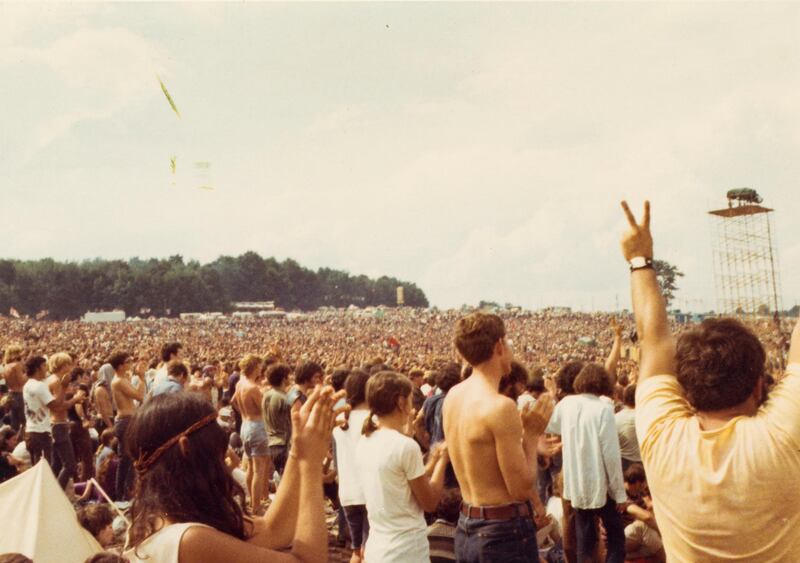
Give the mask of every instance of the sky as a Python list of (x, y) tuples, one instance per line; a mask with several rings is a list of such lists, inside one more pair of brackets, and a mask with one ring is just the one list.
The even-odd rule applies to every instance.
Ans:
[[(618, 246), (626, 224), (618, 202), (625, 197), (638, 214), (645, 199), (651, 200), (655, 254), (683, 270), (675, 306), (704, 311), (715, 307), (710, 209), (726, 207), (726, 190), (746, 186), (757, 189), (771, 209), (785, 308), (800, 300), (800, 243), (794, 218), (800, 215), (800, 33), (800, 4), (408, 3), (332, 4), (114, 4), (0, 4), (0, 257), (73, 259), (183, 256), (205, 262), (251, 250), (314, 268), (329, 267), (372, 276), (389, 275), (417, 283), (435, 306), (450, 307), (483, 299), (535, 308), (557, 304), (583, 310), (630, 308), (628, 271)], [(155, 76), (161, 76), (182, 116), (173, 114)]]

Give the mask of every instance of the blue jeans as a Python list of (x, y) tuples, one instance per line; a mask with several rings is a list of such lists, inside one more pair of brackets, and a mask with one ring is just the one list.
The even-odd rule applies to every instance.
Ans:
[(539, 563), (539, 557), (536, 536), (536, 527), (531, 516), (520, 516), (507, 520), (492, 520), (473, 518), (460, 514), (455, 539), (456, 560), (460, 563)]

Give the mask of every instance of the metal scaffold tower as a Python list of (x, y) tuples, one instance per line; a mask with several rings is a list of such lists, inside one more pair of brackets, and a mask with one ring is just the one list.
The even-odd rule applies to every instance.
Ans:
[(713, 253), (715, 282), (719, 312), (727, 315), (744, 316), (768, 316), (780, 311), (780, 285), (776, 254), (772, 240), (771, 214), (775, 210), (758, 205), (763, 201), (754, 189), (742, 188), (728, 191), (728, 208), (709, 211), (714, 229)]

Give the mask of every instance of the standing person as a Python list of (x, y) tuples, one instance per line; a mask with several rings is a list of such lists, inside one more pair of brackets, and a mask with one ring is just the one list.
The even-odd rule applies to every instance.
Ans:
[(73, 365), (73, 358), (65, 352), (59, 352), (49, 358), (48, 365), (51, 374), (46, 381), (50, 392), (57, 400), (56, 404), (50, 408), (51, 430), (53, 441), (53, 460), (51, 465), (61, 487), (65, 489), (70, 479), (74, 480), (76, 476), (77, 464), (70, 434), (70, 425), (67, 412), (73, 405), (81, 401), (84, 396), (82, 391), (77, 392), (69, 401), (65, 399)]
[(111, 382), (107, 380), (102, 371), (98, 371), (97, 376), (97, 380), (93, 388), (93, 399), (97, 417), (96, 428), (98, 434), (102, 434), (104, 430), (113, 428), (114, 407), (111, 392)]
[(366, 394), (369, 410), (363, 425), (362, 436), (356, 447), (356, 463), (369, 516), (370, 529), (364, 553), (365, 560), (370, 563), (429, 563), (430, 556), (423, 511), (434, 512), (442, 493), (447, 456), (445, 448), (434, 449), (426, 468), (419, 445), (405, 433), (410, 428), (413, 415), (412, 396), (412, 384), (405, 376), (385, 370), (372, 376), (367, 383)]
[(70, 436), (78, 467), (76, 481), (85, 482), (94, 476), (94, 461), (92, 440), (88, 429), (91, 425), (89, 413), (88, 384), (88, 377), (82, 367), (75, 367), (70, 374), (71, 384), (85, 393), (84, 398), (74, 403), (67, 411), (67, 416), (70, 423)]
[(346, 415), (347, 423), (342, 427), (335, 428), (333, 432), (336, 469), (339, 480), (339, 497), (350, 534), (352, 553), (350, 563), (360, 563), (364, 558), (364, 544), (369, 534), (369, 525), (365, 499), (357, 466), (356, 453), (364, 422), (369, 415), (369, 409), (366, 398), (366, 387), (369, 376), (366, 372), (359, 370), (351, 372), (345, 381), (346, 400), (351, 410)]
[(329, 389), (313, 391), (305, 405), (292, 411), (294, 446), (274, 502), (265, 516), (249, 518), (243, 513), (244, 493), (232, 476), (224, 461), (228, 447), (227, 435), (214, 421), (217, 413), (209, 403), (195, 393), (175, 393), (162, 395), (147, 401), (135, 415), (129, 430), (129, 453), (137, 456), (137, 491), (131, 507), (131, 521), (125, 555), (132, 563), (227, 563), (241, 561), (268, 561), (276, 563), (320, 563), (327, 560), (327, 533), (324, 514), (321, 467), (329, 445), (334, 416), (332, 405), (338, 399)]
[(424, 372), (420, 369), (411, 369), (408, 376), (414, 386), (413, 391), (413, 397), (412, 401), (414, 409), (418, 412), (421, 410), (426, 397), (422, 390), (422, 387), (425, 381), (424, 378)]
[(631, 264), (631, 289), (634, 314), (641, 347), (641, 361), (636, 393), (636, 428), (642, 457), (668, 561), (796, 561), (800, 552), (800, 489), (794, 485), (800, 480), (800, 323), (794, 325), (785, 376), (765, 395), (765, 351), (759, 339), (736, 319), (705, 319), (697, 328), (682, 333), (676, 345), (669, 326), (666, 307), (652, 263), (654, 257), (648, 201), (641, 224), (637, 222), (626, 203), (622, 203), (630, 227), (621, 240), (623, 257)]
[(578, 563), (591, 562), (597, 539), (596, 517), (601, 518), (606, 531), (607, 547), (606, 561), (610, 563), (623, 563), (625, 556), (625, 542), (624, 529), (620, 514), (627, 508), (627, 497), (624, 486), (618, 440), (612, 404), (600, 397), (613, 395), (613, 388), (606, 369), (598, 364), (589, 363), (583, 366), (574, 382), (575, 394), (564, 398), (556, 406), (547, 428), (548, 433), (562, 435), (563, 459), (563, 499), (569, 500), (575, 513)]
[[(469, 563), (499, 560), (510, 563), (538, 563), (538, 553), (531, 501), (536, 493), (537, 442), (544, 430), (553, 408), (551, 397), (545, 393), (532, 407), (526, 407), (520, 414), (514, 401), (498, 392), (501, 378), (510, 373), (513, 358), (502, 319), (496, 315), (475, 313), (458, 320), (454, 345), (472, 368), (472, 376), (449, 390), (444, 405), (444, 432), (456, 476), (460, 485), (464, 502), (456, 534), (455, 547), (458, 561)], [(545, 519), (545, 513), (535, 515)]]
[(459, 366), (455, 363), (450, 363), (437, 373), (436, 378), (436, 386), (440, 392), (425, 399), (420, 414), (417, 416), (422, 416), (423, 425), (428, 437), (428, 443), (431, 447), (440, 442), (444, 441), (443, 416), (443, 409), (444, 401), (449, 391), (461, 381)]
[(299, 400), (301, 405), (305, 402), (308, 394), (318, 385), (322, 384), (324, 372), (321, 366), (313, 361), (299, 363), (295, 371), (295, 386), (287, 393), (287, 398), (290, 408), (295, 402)]
[(25, 429), (25, 444), (31, 458), (31, 466), (33, 466), (43, 457), (51, 464), (52, 446), (50, 408), (56, 405), (57, 400), (50, 391), (45, 379), (47, 375), (47, 360), (41, 356), (33, 356), (26, 361), (25, 366), (27, 380), (23, 388), (23, 394), (26, 424)]
[(20, 345), (16, 344), (12, 344), (6, 347), (3, 360), (5, 365), (5, 369), (3, 375), (9, 390), (10, 414), (10, 425), (17, 432), (25, 423), (25, 408), (23, 396), (23, 388), (27, 380), (23, 359), (24, 357), (24, 348)]
[(622, 466), (623, 472), (629, 468), (632, 464), (641, 463), (641, 457), (635, 429), (635, 402), (636, 384), (630, 384), (623, 391), (623, 408), (615, 414), (615, 419), (620, 448), (620, 452), (622, 459)]
[(162, 364), (156, 371), (153, 381), (154, 385), (163, 383), (168, 378), (168, 365), (173, 361), (183, 361), (183, 345), (179, 342), (170, 342), (163, 345), (161, 349), (161, 356)]
[(263, 418), (262, 405), (263, 399), (258, 380), (261, 373), (262, 360), (258, 355), (248, 354), (240, 362), (241, 377), (238, 383), (232, 401), (233, 406), (242, 415), (242, 423), (240, 435), (244, 446), (244, 450), (249, 460), (247, 471), (247, 484), (250, 497), (251, 512), (256, 515), (261, 508), (261, 500), (265, 498), (269, 480), (270, 456), (267, 433)]
[(286, 395), (291, 369), (286, 364), (274, 364), (267, 369), (267, 379), (271, 388), (264, 393), (262, 403), (264, 420), (268, 439), (269, 452), (276, 471), (282, 476), (286, 464), (291, 435), (291, 412)]
[(141, 381), (138, 388), (133, 386), (130, 379), (130, 370), (133, 363), (130, 354), (126, 352), (116, 352), (108, 360), (115, 373), (111, 387), (113, 399), (117, 409), (114, 431), (118, 441), (120, 454), (116, 477), (116, 500), (128, 500), (128, 492), (133, 482), (132, 459), (128, 454), (125, 439), (128, 426), (136, 408), (134, 401), (143, 401), (146, 389), (145, 383)]
[(158, 383), (153, 385), (151, 391), (151, 398), (163, 394), (180, 392), (185, 389), (189, 375), (188, 369), (184, 363), (180, 361), (171, 361), (167, 366), (167, 377)]

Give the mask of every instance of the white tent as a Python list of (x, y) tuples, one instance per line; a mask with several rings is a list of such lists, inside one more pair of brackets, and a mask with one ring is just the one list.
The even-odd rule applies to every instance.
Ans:
[(103, 550), (94, 537), (79, 524), (74, 508), (59, 485), (48, 463), (42, 460), (33, 468), (12, 479), (0, 484), (0, 520), (2, 527), (0, 538), (0, 553), (20, 553), (32, 559), (37, 563), (83, 563), (88, 557)]

